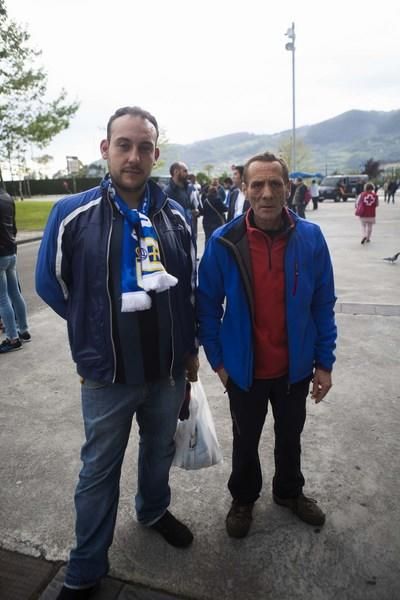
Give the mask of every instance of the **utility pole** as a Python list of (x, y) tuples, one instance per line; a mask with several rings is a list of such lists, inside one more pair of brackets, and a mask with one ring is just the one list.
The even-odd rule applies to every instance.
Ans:
[(296, 171), (296, 125), (295, 114), (296, 116), (295, 107), (295, 24), (293, 21), (291, 26), (285, 34), (291, 41), (285, 44), (286, 50), (291, 51), (292, 55), (292, 166), (291, 171)]

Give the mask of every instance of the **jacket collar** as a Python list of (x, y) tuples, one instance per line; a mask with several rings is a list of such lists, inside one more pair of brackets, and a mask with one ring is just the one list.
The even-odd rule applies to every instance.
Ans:
[[(246, 235), (247, 229), (246, 220), (248, 215), (252, 209), (249, 209), (246, 213), (229, 222), (223, 229), (221, 237), (226, 239), (232, 243), (236, 244)], [(288, 233), (294, 231), (299, 217), (292, 211), (285, 206), (283, 209), (283, 217), (286, 224), (287, 222), (287, 228), (285, 229)]]
[[(147, 184), (150, 200), (150, 205), (149, 216), (160, 210), (166, 202), (167, 198), (166, 194), (163, 191), (152, 179), (148, 179)], [(100, 184), (101, 189), (105, 192), (107, 191), (109, 179), (110, 179), (109, 174), (107, 174), (102, 180)]]

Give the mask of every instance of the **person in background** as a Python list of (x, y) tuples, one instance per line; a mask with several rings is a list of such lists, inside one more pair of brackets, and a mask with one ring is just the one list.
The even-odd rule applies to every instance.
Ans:
[(361, 244), (369, 243), (371, 240), (373, 226), (376, 221), (376, 209), (379, 204), (378, 195), (375, 191), (373, 183), (366, 183), (364, 190), (360, 195), (357, 201), (356, 208), (356, 216), (359, 216), (362, 230), (362, 237)]
[(310, 187), (310, 191), (313, 205), (313, 210), (317, 210), (318, 209), (319, 195), (319, 186), (316, 180), (314, 179), (313, 179)]
[(192, 189), (189, 183), (189, 177), (187, 165), (182, 162), (176, 162), (170, 165), (170, 174), (171, 178), (164, 191), (167, 196), (180, 204), (184, 211), (188, 222), (191, 223), (192, 217), (192, 212), (193, 208), (191, 195)]
[(0, 354), (5, 354), (22, 348), (22, 343), (31, 341), (28, 324), (26, 304), (20, 289), (17, 271), (17, 247), (16, 240), (17, 230), (15, 216), (15, 204), (13, 199), (0, 184), (0, 313), (4, 328), (6, 338), (0, 345)]
[(288, 167), (282, 159), (268, 152), (251, 158), (244, 167), (244, 190), (251, 206), (246, 213), (222, 227), (211, 237), (200, 262), (197, 307), (200, 340), (212, 369), (216, 372), (228, 394), (233, 431), (232, 469), (228, 484), (233, 501), (226, 518), (226, 529), (230, 537), (241, 538), (247, 535), (251, 525), (253, 509), (262, 489), (262, 473), (258, 451), (259, 442), (270, 401), (274, 418), (275, 442), (275, 472), (272, 483), (273, 501), (289, 509), (304, 522), (314, 526), (322, 526), (326, 517), (316, 501), (302, 494), (305, 482), (301, 469), (301, 435), (306, 417), (306, 401), (311, 383), (312, 397), (316, 403), (321, 402), (332, 386), (332, 372), (336, 336), (333, 270), (326, 242), (318, 225), (301, 219), (285, 207), (289, 191)]
[(229, 197), (229, 203), (228, 207), (227, 220), (229, 221), (244, 213), (247, 210), (249, 205), (244, 194), (242, 190), (242, 179), (244, 166), (240, 165), (233, 166), (233, 173), (232, 177), (233, 183), (233, 187), (231, 190)]
[(287, 207), (295, 212), (296, 212), (296, 208), (293, 203), (295, 193), (296, 189), (296, 185), (293, 179), (289, 179), (289, 191), (286, 203)]
[(225, 217), (224, 215), (227, 209), (226, 205), (218, 194), (217, 181), (214, 179), (208, 187), (206, 194), (203, 195), (201, 212), (203, 216), (203, 227), (205, 235), (205, 245), (208, 241), (213, 232), (219, 227), (225, 223)]
[(294, 196), (293, 203), (296, 208), (296, 211), (299, 217), (305, 219), (306, 195), (307, 187), (300, 176), (296, 180), (296, 188)]
[(197, 241), (198, 225), (198, 219), (200, 214), (201, 200), (201, 188), (200, 184), (196, 180), (196, 176), (193, 174), (189, 174), (188, 179), (189, 183), (188, 187), (188, 191), (190, 194), (191, 216), (191, 220), (193, 236), (195, 241)]
[(347, 199), (345, 189), (345, 185), (343, 181), (339, 181), (337, 184), (336, 189), (336, 197), (337, 201), (346, 201)]
[(231, 190), (233, 186), (233, 181), (231, 177), (226, 177), (223, 182), (223, 185), (225, 193), (225, 198), (224, 202), (227, 207), (229, 206), (229, 198)]
[(169, 473), (175, 450), (174, 436), (187, 382), (197, 380), (198, 365), (194, 300), (196, 278), (195, 255), (190, 228), (181, 205), (170, 199), (150, 177), (153, 166), (159, 155), (157, 144), (159, 132), (155, 117), (141, 108), (128, 106), (116, 110), (107, 123), (107, 136), (100, 144), (102, 158), (107, 161), (109, 171), (98, 187), (63, 199), (57, 203), (51, 211), (39, 252), (36, 271), (36, 289), (43, 300), (67, 322), (71, 350), (81, 382), (82, 410), (86, 440), (81, 451), (82, 468), (75, 494), (76, 520), (76, 546), (71, 550), (64, 585), (57, 600), (86, 600), (109, 570), (108, 551), (112, 543), (118, 507), (121, 470), (134, 416), (139, 428), (138, 473), (135, 503), (137, 520), (141, 526), (163, 537), (169, 545), (185, 548), (194, 540), (191, 531), (168, 511), (171, 499)]
[(387, 190), (387, 200), (388, 204), (390, 203), (390, 199), (392, 199), (392, 204), (396, 203), (395, 202), (395, 196), (398, 186), (396, 180), (393, 180), (389, 182)]

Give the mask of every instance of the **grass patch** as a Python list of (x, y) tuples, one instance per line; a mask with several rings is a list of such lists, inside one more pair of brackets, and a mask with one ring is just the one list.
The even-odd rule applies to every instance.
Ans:
[(17, 229), (20, 231), (24, 230), (29, 231), (40, 231), (44, 229), (50, 211), (54, 204), (52, 201), (33, 201), (25, 200), (22, 202), (15, 202), (16, 210), (16, 219)]

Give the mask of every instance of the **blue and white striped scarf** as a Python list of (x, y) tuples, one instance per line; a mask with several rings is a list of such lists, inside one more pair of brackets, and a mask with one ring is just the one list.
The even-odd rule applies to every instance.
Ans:
[(108, 188), (110, 196), (115, 205), (124, 218), (121, 258), (121, 312), (132, 312), (146, 310), (151, 307), (151, 298), (147, 292), (151, 291), (162, 292), (178, 284), (178, 279), (167, 272), (161, 262), (159, 246), (156, 233), (148, 216), (150, 205), (150, 196), (148, 187), (146, 184), (145, 194), (139, 205), (138, 209), (131, 209), (116, 192), (110, 178), (104, 182)]

